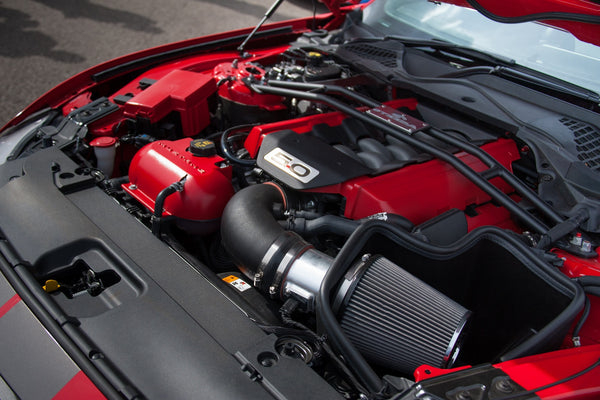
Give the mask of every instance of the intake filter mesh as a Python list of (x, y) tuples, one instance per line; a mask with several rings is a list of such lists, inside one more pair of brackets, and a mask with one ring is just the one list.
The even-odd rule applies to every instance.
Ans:
[(411, 374), (419, 365), (426, 364), (436, 367), (451, 367), (458, 355), (465, 326), (470, 315), (470, 311), (382, 256), (375, 256), (351, 268), (341, 285), (334, 303), (334, 307), (340, 317), (340, 324), (349, 339), (367, 360), (381, 366), (393, 369), (406, 374)]

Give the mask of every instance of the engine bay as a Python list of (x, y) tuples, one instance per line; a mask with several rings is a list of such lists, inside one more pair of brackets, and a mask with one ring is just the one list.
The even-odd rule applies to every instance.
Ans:
[[(54, 185), (65, 195), (96, 187), (200, 273), (212, 276), (213, 284), (264, 332), (275, 335), (274, 356), (301, 360), (346, 399), (380, 391), (382, 379), (390, 393), (403, 390), (399, 377), (410, 379), (425, 366), (441, 370), (510, 360), (557, 350), (600, 343), (600, 302), (576, 279), (600, 276), (597, 249), (600, 230), (600, 129), (586, 119), (554, 111), (564, 106), (543, 107), (528, 99), (511, 98), (491, 82), (470, 82), (458, 90), (455, 82), (429, 83), (429, 71), (447, 67), (448, 61), (430, 57), (415, 80), (408, 73), (422, 56), (389, 41), (339, 41), (339, 32), (311, 31), (299, 36), (293, 43), (253, 51), (252, 56), (230, 51), (190, 56), (107, 81), (90, 91), (82, 91), (45, 116), (39, 128), (9, 157), (14, 163), (49, 149), (59, 149), (79, 167), (73, 172), (53, 166)], [(29, 272), (62, 307), (76, 297), (107, 296), (127, 279), (113, 271), (94, 268), (77, 258), (56, 264), (49, 255), (46, 261), (34, 264)], [(515, 110), (532, 115), (530, 122), (501, 116)], [(592, 315), (583, 326), (577, 324), (586, 301)], [(392, 75), (402, 58), (408, 75)], [(259, 360), (264, 368), (274, 360), (266, 356)], [(444, 94), (454, 90), (460, 104)], [(116, 291), (114, 302), (125, 301)]]

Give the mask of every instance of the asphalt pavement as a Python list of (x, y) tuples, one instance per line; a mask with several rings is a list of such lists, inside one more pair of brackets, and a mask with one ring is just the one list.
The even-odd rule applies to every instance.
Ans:
[[(163, 44), (223, 31), (253, 26), (261, 19), (274, 0), (29, 0), (0, 0), (0, 127), (38, 97), (72, 75), (99, 63), (128, 53)], [(288, 0), (282, 4), (271, 20), (276, 21), (312, 15), (312, 0)], [(319, 11), (326, 10), (319, 4)]]

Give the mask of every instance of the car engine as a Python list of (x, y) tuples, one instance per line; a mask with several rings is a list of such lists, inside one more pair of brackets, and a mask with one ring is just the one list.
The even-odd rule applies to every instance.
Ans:
[[(551, 112), (542, 112), (526, 127), (515, 128), (514, 121), (486, 111), (488, 106), (501, 103), (503, 94), (459, 93), (461, 89), (429, 86), (425, 75), (413, 81), (390, 73), (403, 56), (407, 71), (415, 60), (394, 42), (339, 42), (333, 33), (309, 32), (288, 44), (244, 56), (230, 50), (219, 55), (201, 54), (157, 66), (77, 95), (51, 114), (12, 158), (21, 159), (51, 147), (58, 147), (78, 165), (77, 171), (57, 170), (55, 184), (67, 194), (95, 185), (199, 272), (216, 278), (214, 285), (265, 332), (276, 335), (276, 356), (302, 360), (347, 399), (380, 387), (380, 376), (391, 385), (402, 385), (389, 376), (409, 378), (423, 365), (443, 369), (503, 361), (559, 348), (569, 341), (569, 333), (584, 302), (583, 290), (571, 280), (583, 272), (568, 269), (570, 264), (594, 266), (600, 228), (598, 131), (593, 124)], [(49, 270), (37, 275), (39, 282), (58, 281), (72, 295), (110, 290), (112, 276), (101, 271)], [(463, 105), (447, 102), (444, 90), (455, 90)], [(552, 142), (539, 131), (554, 131)], [(448, 64), (432, 58), (431, 64)]]

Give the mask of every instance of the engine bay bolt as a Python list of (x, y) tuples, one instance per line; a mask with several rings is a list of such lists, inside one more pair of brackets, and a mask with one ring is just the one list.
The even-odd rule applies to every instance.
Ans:
[(278, 289), (274, 286), (270, 286), (269, 289), (269, 294), (273, 296), (274, 295), (276, 294), (277, 290)]
[(138, 187), (134, 184), (130, 184), (132, 185), (129, 185), (129, 189), (132, 190), (136, 190), (137, 188)]
[(457, 400), (472, 400), (472, 397), (470, 392), (465, 390), (457, 394), (456, 397)]
[(494, 386), (499, 391), (503, 393), (511, 393), (515, 390), (514, 389), (510, 382), (506, 379), (501, 379), (496, 382)]
[(255, 286), (258, 286), (262, 279), (262, 274), (263, 273), (259, 272), (255, 274), (253, 278), (253, 282)]
[(576, 246), (582, 247), (581, 246), (583, 243), (583, 238), (581, 234), (579, 232), (571, 238), (570, 243)]
[(369, 259), (371, 255), (369, 254), (365, 254), (361, 257), (361, 261), (363, 262), (367, 262)]
[(532, 233), (528, 231), (524, 231), (522, 234), (524, 238), (528, 240), (531, 247), (533, 247), (537, 246), (537, 242), (538, 243), (535, 237)]
[(241, 370), (247, 374), (249, 379), (254, 382), (258, 382), (262, 380), (262, 376), (251, 364), (247, 363), (247, 364), (242, 365)]
[(469, 392), (468, 390), (464, 390), (456, 395), (456, 400), (472, 400), (473, 398)]
[(553, 180), (552, 176), (548, 175), (542, 175), (541, 179), (545, 182), (549, 182)]

